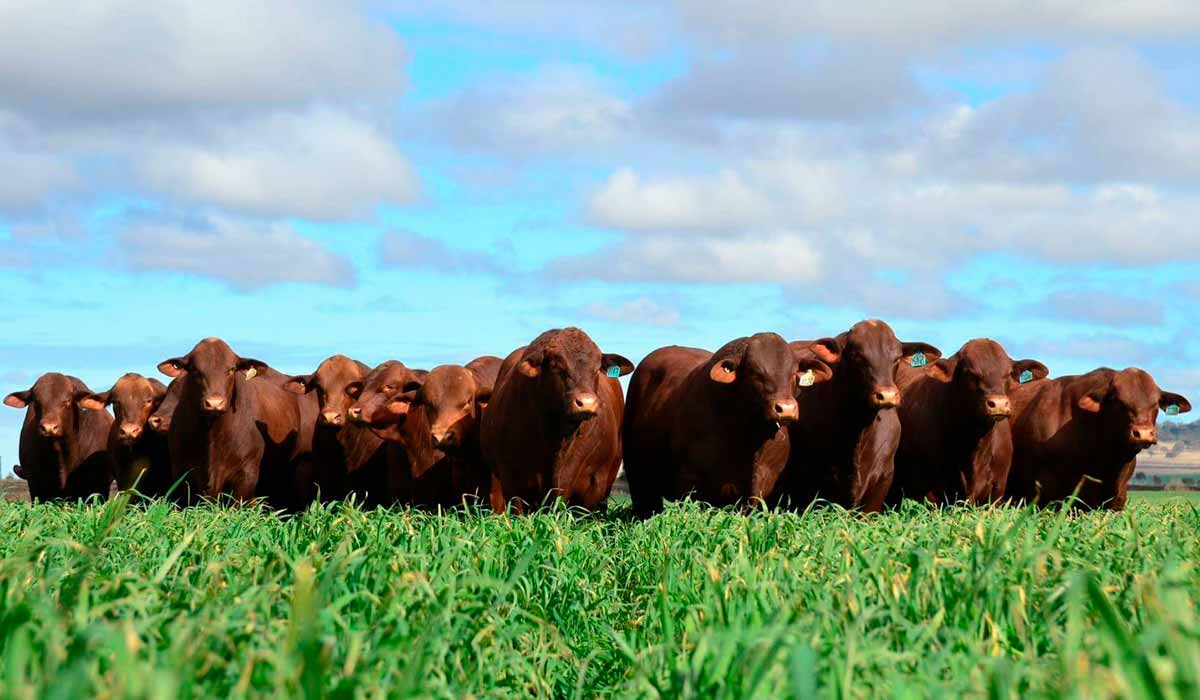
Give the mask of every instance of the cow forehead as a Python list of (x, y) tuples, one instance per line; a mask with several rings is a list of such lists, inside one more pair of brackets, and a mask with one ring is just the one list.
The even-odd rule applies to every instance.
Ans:
[(318, 366), (316, 373), (319, 383), (326, 387), (344, 384), (360, 379), (362, 375), (361, 369), (356, 361), (341, 355), (335, 355), (325, 360)]
[(364, 380), (364, 386), (368, 388), (375, 389), (391, 383), (406, 381), (410, 373), (406, 366), (401, 363), (393, 361), (390, 361), (374, 369)]
[(119, 378), (113, 387), (113, 392), (116, 398), (135, 397), (147, 395), (153, 393), (153, 388), (148, 379), (139, 374), (133, 373), (129, 373)]
[(67, 376), (57, 373), (48, 373), (39, 377), (32, 388), (35, 400), (46, 401), (64, 399), (73, 394), (74, 385)]
[(528, 346), (526, 353), (533, 352), (556, 356), (569, 360), (574, 358), (596, 356), (600, 354), (599, 348), (587, 334), (578, 328), (567, 328), (548, 331), (540, 335)]
[(190, 354), (191, 363), (198, 368), (227, 367), (237, 364), (238, 357), (226, 342), (218, 338), (207, 338), (198, 343)]
[(861, 322), (852, 327), (846, 337), (846, 345), (854, 348), (865, 355), (870, 356), (877, 355), (889, 357), (897, 352), (899, 348), (899, 342), (892, 329), (885, 322), (876, 320)]
[(1135, 368), (1130, 368), (1118, 373), (1113, 379), (1113, 385), (1120, 400), (1130, 405), (1157, 403), (1160, 392), (1153, 378), (1145, 371)]
[(768, 373), (777, 372), (791, 372), (795, 363), (795, 358), (789, 346), (783, 338), (773, 333), (763, 333), (750, 337), (746, 346), (745, 361), (755, 367)]
[(974, 369), (984, 371), (992, 370), (1002, 372), (1007, 372), (1011, 366), (1011, 362), (1002, 346), (995, 341), (988, 339), (971, 340), (961, 348), (958, 354), (960, 361)]

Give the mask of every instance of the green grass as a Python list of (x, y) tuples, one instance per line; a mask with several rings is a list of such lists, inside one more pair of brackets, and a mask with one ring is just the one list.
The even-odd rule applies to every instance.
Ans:
[(619, 511), (600, 518), (560, 511), (520, 518), (476, 514), (428, 515), (405, 511), (362, 512), (340, 505), (284, 520), (252, 509), (133, 507), (120, 502), (72, 507), (0, 505), (0, 697), (621, 697), (1111, 697), (1194, 698), (1200, 696), (1200, 571), (1200, 513), (1191, 503), (1138, 499), (1122, 514), (907, 508), (901, 512), (867, 517), (831, 510), (799, 515), (731, 512), (684, 504), (647, 523), (632, 522)]

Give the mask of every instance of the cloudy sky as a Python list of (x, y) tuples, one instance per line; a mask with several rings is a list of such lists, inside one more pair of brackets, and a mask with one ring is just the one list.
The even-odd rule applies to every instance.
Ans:
[[(7, 394), (51, 369), (72, 373), (103, 389), (125, 370), (152, 373), (156, 363), (213, 334), (287, 372), (308, 371), (331, 352), (425, 366), (511, 350), (547, 327), (580, 324), (605, 348), (636, 359), (666, 343), (716, 347), (732, 337), (770, 328), (792, 338), (834, 334), (864, 316), (888, 318), (903, 338), (933, 342), (949, 352), (971, 337), (994, 336), (1016, 357), (1040, 357), (1058, 375), (1105, 365), (1146, 367), (1164, 387), (1200, 397), (1200, 55), (1200, 4), (1190, 0), (996, 0), (990, 3), (742, 0), (431, 0), (369, 3), (98, 0), (86, 3), (0, 2), (0, 329), (0, 381)], [(19, 411), (0, 412), (0, 457), (5, 471), (15, 459)]]

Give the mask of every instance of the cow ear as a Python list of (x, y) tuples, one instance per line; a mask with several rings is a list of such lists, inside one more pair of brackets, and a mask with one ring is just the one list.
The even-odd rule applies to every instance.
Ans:
[(710, 377), (713, 381), (724, 384), (731, 384), (737, 379), (737, 369), (735, 363), (730, 359), (724, 359), (714, 364), (710, 371)]
[(820, 360), (830, 365), (835, 364), (840, 361), (841, 353), (840, 345), (836, 338), (823, 338), (813, 342), (809, 347), (810, 351)]
[(27, 479), (27, 475), (25, 470), (22, 466), (18, 464), (13, 466), (13, 471), (15, 475), (19, 478), (23, 479)]
[(1013, 381), (1022, 384), (1048, 377), (1049, 373), (1049, 369), (1042, 363), (1038, 361), (1030, 359), (1022, 359), (1024, 360), (1013, 361), (1011, 374)]
[[(933, 363), (942, 357), (942, 352), (936, 347), (926, 343), (920, 342), (909, 342), (907, 343), (902, 343), (902, 361), (906, 364), (917, 367)], [(920, 356), (924, 357), (924, 363), (920, 363)], [(914, 359), (918, 360), (914, 363)]]
[(98, 394), (86, 394), (76, 399), (76, 402), (81, 408), (94, 411), (104, 411), (106, 406), (111, 400), (111, 391)]
[(1100, 392), (1094, 392), (1086, 394), (1078, 400), (1077, 404), (1080, 409), (1086, 412), (1093, 413), (1100, 413), (1102, 409), (1102, 405), (1104, 398), (1104, 394)]
[(823, 361), (813, 358), (800, 358), (797, 362), (797, 382), (800, 387), (806, 387), (830, 380), (833, 375), (833, 370)]
[(634, 371), (634, 366), (632, 362), (623, 356), (615, 353), (604, 353), (601, 357), (601, 372), (606, 374), (606, 376), (614, 378), (627, 375)]
[(1170, 392), (1161, 392), (1159, 403), (1159, 407), (1173, 415), (1191, 412), (1191, 403), (1182, 395)]
[(427, 377), (427, 374), (419, 375), (413, 372), (403, 385), (401, 391), (406, 394), (414, 394), (422, 388)]
[(19, 391), (11, 393), (5, 397), (4, 404), (10, 407), (18, 409), (22, 409), (27, 407), (31, 396), (31, 389), (24, 391)]
[(157, 369), (163, 374), (173, 378), (178, 377), (186, 372), (188, 364), (186, 357), (178, 357), (165, 360), (157, 365)]
[(296, 375), (291, 377), (285, 382), (284, 387), (287, 391), (297, 394), (304, 394), (310, 392), (314, 387), (313, 380), (314, 374), (308, 374), (304, 375)]
[(939, 359), (926, 367), (926, 375), (935, 380), (944, 383), (949, 383), (953, 380), (954, 369), (950, 362), (945, 359)]
[(236, 366), (237, 370), (245, 373), (245, 378), (250, 379), (265, 372), (268, 368), (267, 364), (256, 359), (250, 358), (239, 358)]
[(347, 384), (343, 391), (349, 398), (358, 398), (361, 394), (363, 387), (363, 382), (359, 381), (355, 381)]
[(541, 372), (540, 363), (535, 365), (532, 360), (527, 358), (518, 363), (516, 368), (519, 373), (530, 378), (535, 378), (539, 376)]

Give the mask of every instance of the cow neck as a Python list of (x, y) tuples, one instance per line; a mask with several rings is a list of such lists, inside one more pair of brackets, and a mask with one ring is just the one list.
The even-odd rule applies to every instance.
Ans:
[(446, 457), (445, 453), (433, 447), (429, 433), (429, 425), (428, 418), (423, 405), (411, 411), (406, 419), (403, 432), (405, 448), (409, 455), (409, 465), (414, 478), (421, 477)]

